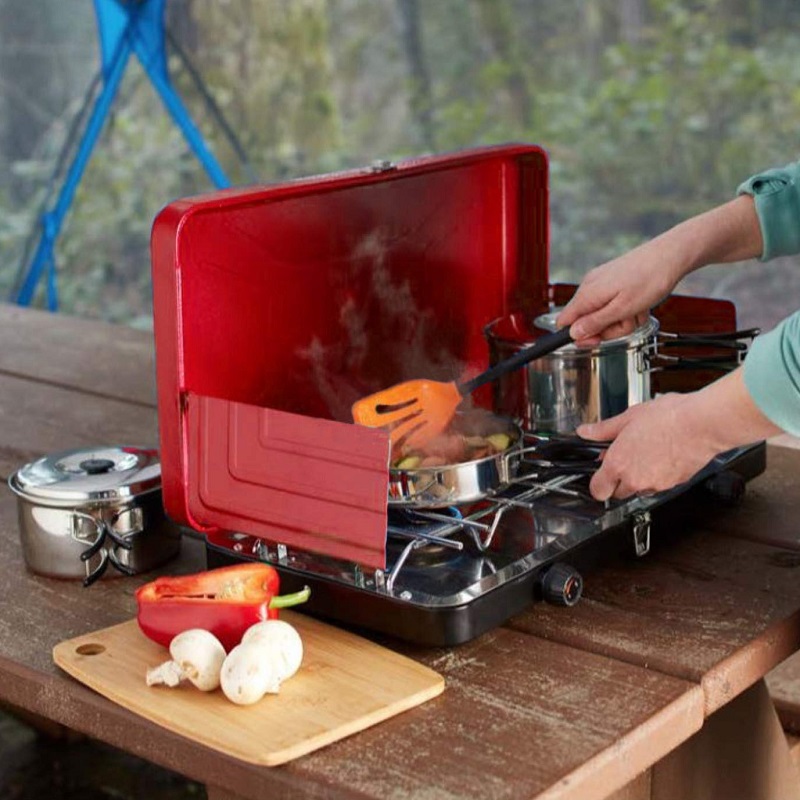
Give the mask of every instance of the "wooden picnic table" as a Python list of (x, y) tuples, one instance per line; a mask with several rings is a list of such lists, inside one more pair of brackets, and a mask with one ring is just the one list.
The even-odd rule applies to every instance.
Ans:
[[(108, 743), (206, 784), (211, 798), (536, 798), (540, 800), (717, 800), (789, 800), (800, 797), (800, 783), (764, 677), (800, 647), (800, 450), (770, 445), (767, 472), (750, 483), (742, 506), (686, 519), (655, 538), (651, 553), (641, 560), (611, 554), (586, 575), (585, 598), (571, 610), (538, 603), (503, 626), (459, 647), (434, 649), (381, 641), (443, 673), (447, 686), (441, 697), (279, 768), (260, 768), (232, 759), (164, 729), (117, 706), (61, 672), (51, 661), (52, 647), (60, 641), (130, 619), (135, 614), (134, 589), (155, 575), (105, 578), (86, 590), (77, 582), (43, 578), (26, 572), (19, 543), (15, 498), (9, 490), (0, 493), (0, 700)], [(4, 479), (26, 462), (57, 450), (101, 444), (158, 444), (152, 334), (0, 304), (0, 468)], [(159, 572), (191, 572), (205, 567), (203, 542), (187, 534), (180, 556)], [(797, 665), (777, 675), (773, 692), (789, 713), (793, 709)]]

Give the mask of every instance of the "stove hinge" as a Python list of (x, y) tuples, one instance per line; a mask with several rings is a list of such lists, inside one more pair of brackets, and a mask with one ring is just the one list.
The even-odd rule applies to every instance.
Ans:
[(397, 164), (391, 160), (385, 159), (377, 159), (370, 164), (369, 170), (374, 173), (380, 173), (389, 172), (397, 169)]
[(635, 552), (636, 556), (640, 557), (646, 555), (650, 549), (651, 516), (649, 511), (641, 511), (633, 514), (632, 520), (633, 524), (633, 536)]
[(286, 565), (290, 559), (287, 546), (281, 543), (276, 543), (276, 548), (273, 552), (266, 541), (259, 539), (253, 546), (253, 554), (261, 560), (270, 563), (276, 563), (282, 565)]

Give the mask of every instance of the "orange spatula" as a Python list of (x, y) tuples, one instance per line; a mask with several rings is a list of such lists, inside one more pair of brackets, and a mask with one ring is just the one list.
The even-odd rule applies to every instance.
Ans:
[(471, 380), (460, 384), (453, 382), (447, 383), (421, 379), (401, 383), (358, 400), (352, 407), (354, 421), (365, 426), (386, 428), (389, 432), (392, 445), (419, 448), (443, 432), (450, 423), (461, 401), (479, 387), (504, 375), (573, 341), (567, 327), (559, 331), (543, 336), (534, 343), (495, 365)]

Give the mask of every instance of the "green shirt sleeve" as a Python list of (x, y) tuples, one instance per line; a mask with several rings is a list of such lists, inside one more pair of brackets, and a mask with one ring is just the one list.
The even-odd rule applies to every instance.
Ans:
[(744, 379), (747, 390), (758, 408), (772, 422), (793, 435), (800, 436), (800, 310), (781, 322), (777, 327), (755, 339), (744, 363)]
[(767, 261), (775, 257), (800, 253), (800, 162), (795, 162), (784, 167), (771, 169), (752, 176), (738, 187), (737, 194), (748, 194), (753, 196), (761, 230), (764, 245), (760, 260)]
[[(749, 393), (760, 411), (775, 424), (793, 435), (800, 436), (800, 310), (780, 323), (776, 328), (756, 338), (744, 363), (744, 380)], [(737, 194), (748, 194), (753, 196), (764, 243), (760, 261), (767, 261), (775, 257), (800, 253), (800, 161), (756, 174), (738, 187)]]

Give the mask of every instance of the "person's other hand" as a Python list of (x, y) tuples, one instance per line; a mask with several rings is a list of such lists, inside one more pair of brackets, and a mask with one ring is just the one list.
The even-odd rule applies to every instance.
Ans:
[(664, 241), (652, 240), (611, 261), (592, 269), (584, 278), (574, 296), (561, 312), (557, 321), (558, 327), (570, 326), (572, 338), (582, 345), (595, 344), (601, 340), (625, 336), (645, 322), (650, 310), (671, 292), (683, 273), (670, 257), (670, 248)]
[(689, 479), (708, 463), (720, 450), (718, 443), (703, 428), (692, 423), (693, 413), (688, 413), (694, 395), (669, 394), (635, 406), (616, 416), (594, 424), (581, 425), (576, 433), (586, 439), (602, 441), (614, 440), (603, 456), (602, 464), (590, 481), (590, 493), (598, 500), (606, 500), (612, 497), (620, 499), (636, 495), (648, 495), (669, 489)]
[(730, 202), (685, 221), (623, 255), (591, 270), (557, 320), (559, 327), (570, 326), (572, 337), (580, 344), (594, 344), (602, 340), (626, 335), (644, 321), (650, 310), (672, 291), (677, 283), (688, 273), (708, 263), (726, 263), (756, 257), (764, 251), (759, 222), (752, 197), (742, 194)]
[(577, 435), (590, 440), (613, 441), (605, 452), (601, 466), (592, 477), (589, 490), (596, 499), (623, 498), (636, 494), (649, 494), (667, 490), (691, 478), (717, 454), (739, 446), (763, 440), (781, 433), (781, 429), (756, 406), (745, 384), (743, 368), (739, 368), (700, 390), (685, 394), (668, 394), (632, 407), (623, 413), (603, 421), (578, 427)]

